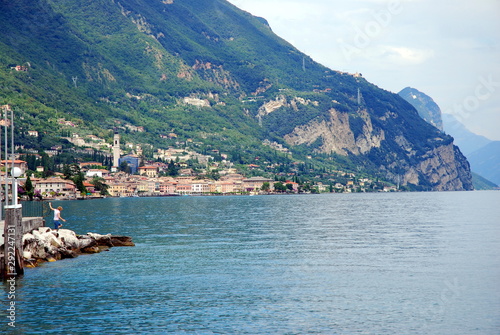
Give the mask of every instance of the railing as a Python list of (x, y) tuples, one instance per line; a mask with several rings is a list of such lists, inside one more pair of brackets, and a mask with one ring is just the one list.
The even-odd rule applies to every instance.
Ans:
[[(48, 217), (51, 213), (51, 211), (48, 202), (42, 201), (23, 201), (19, 203), (22, 205), (22, 217)], [(2, 219), (6, 218), (5, 217), (5, 211), (4, 204), (2, 201), (1, 205)]]

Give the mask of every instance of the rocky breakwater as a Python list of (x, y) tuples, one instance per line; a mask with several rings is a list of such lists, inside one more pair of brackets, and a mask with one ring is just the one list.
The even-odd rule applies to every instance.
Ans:
[(47, 227), (41, 227), (31, 232), (23, 235), (23, 251), (24, 265), (27, 267), (35, 267), (41, 263), (54, 261), (66, 258), (74, 258), (82, 254), (90, 254), (108, 250), (112, 247), (125, 246), (135, 246), (131, 238), (126, 236), (103, 235), (92, 233), (88, 233), (85, 235), (78, 235), (73, 231), (66, 229), (53, 230)]

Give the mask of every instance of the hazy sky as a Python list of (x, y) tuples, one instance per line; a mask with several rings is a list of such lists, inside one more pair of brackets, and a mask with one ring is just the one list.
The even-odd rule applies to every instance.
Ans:
[(359, 71), (369, 81), (385, 89), (396, 93), (409, 85), (431, 96), (445, 113), (454, 114), (469, 130), (494, 140), (500, 140), (500, 0), (453, 1), (437, 0), (235, 0), (228, 0), (233, 4), (253, 14), (267, 19), (275, 33), (286, 40), (318, 62), (332, 69), (354, 73)]

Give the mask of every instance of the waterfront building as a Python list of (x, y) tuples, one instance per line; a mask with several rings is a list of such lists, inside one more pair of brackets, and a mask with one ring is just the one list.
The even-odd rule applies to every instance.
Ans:
[(59, 196), (67, 198), (75, 198), (77, 191), (76, 187), (73, 181), (60, 178), (56, 177), (57, 178), (51, 178), (38, 180), (34, 186), (35, 190), (39, 190), (39, 191), (44, 197)]
[(261, 190), (265, 182), (269, 183), (270, 189), (273, 189), (273, 185), (275, 181), (272, 179), (261, 177), (250, 177), (252, 178), (243, 179), (243, 187), (245, 191), (250, 192), (257, 192)]

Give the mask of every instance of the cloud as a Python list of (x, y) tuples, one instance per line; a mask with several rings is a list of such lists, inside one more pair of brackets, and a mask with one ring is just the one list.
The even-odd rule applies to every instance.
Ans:
[[(457, 0), (452, 2), (429, 0), (312, 0), (305, 1), (291, 0), (228, 0), (255, 15), (266, 17), (274, 32), (317, 61), (335, 70), (363, 73), (366, 78), (380, 87), (396, 92), (407, 86), (415, 87), (429, 95), (445, 110), (461, 103), (473, 93), (479, 78), (492, 76), (496, 81), (500, 81), (500, 0), (482, 0), (472, 3), (467, 0)], [(500, 88), (486, 101), (482, 101), (468, 119), (464, 119), (465, 124), (483, 131), (493, 139), (499, 140), (498, 123), (500, 112)]]
[(386, 62), (402, 65), (415, 65), (423, 63), (434, 56), (434, 51), (431, 49), (420, 49), (404, 47), (388, 46), (379, 46), (378, 48), (379, 58), (383, 58)]

